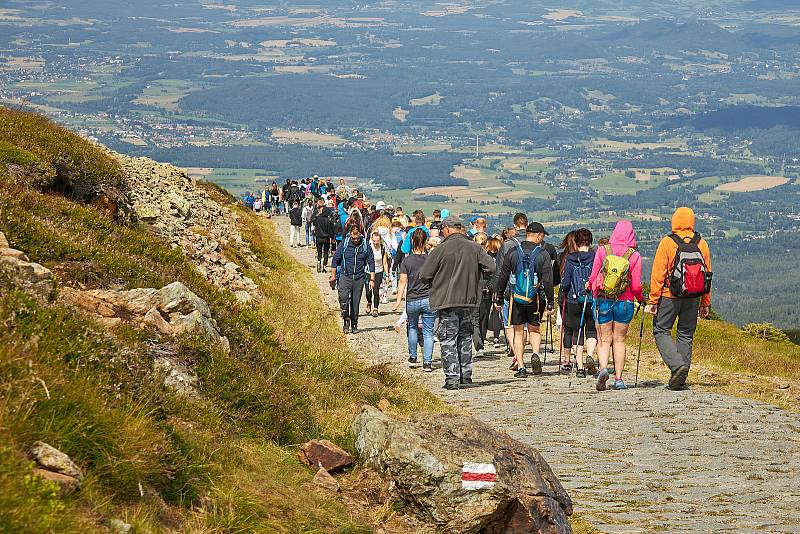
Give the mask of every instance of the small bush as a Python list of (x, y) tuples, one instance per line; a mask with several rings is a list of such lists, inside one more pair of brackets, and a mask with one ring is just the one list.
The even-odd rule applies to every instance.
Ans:
[(789, 337), (781, 330), (772, 324), (767, 322), (768, 323), (750, 323), (743, 326), (741, 330), (742, 334), (768, 341), (789, 342)]

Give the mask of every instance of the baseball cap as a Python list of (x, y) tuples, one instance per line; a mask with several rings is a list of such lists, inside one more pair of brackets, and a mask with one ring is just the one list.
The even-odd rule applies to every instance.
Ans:
[(528, 225), (526, 229), (526, 233), (544, 233), (544, 235), (550, 235), (544, 228), (542, 224), (538, 222), (533, 222)]
[(450, 215), (450, 211), (448, 209), (445, 209), (441, 210), (441, 216), (443, 219), (448, 217)]
[(456, 216), (451, 215), (447, 217), (442, 221), (442, 227), (459, 227), (463, 228), (464, 226), (463, 222)]
[(379, 201), (376, 205), (376, 210), (382, 210), (386, 208), (386, 206), (384, 202), (383, 201)]

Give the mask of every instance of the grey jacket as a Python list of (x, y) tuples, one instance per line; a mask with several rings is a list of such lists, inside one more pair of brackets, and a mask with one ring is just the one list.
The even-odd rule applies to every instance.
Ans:
[(482, 272), (495, 273), (495, 260), (488, 255), (483, 248), (459, 232), (449, 236), (431, 252), (419, 274), (419, 280), (431, 284), (430, 305), (433, 310), (462, 307), (479, 308), (481, 301)]

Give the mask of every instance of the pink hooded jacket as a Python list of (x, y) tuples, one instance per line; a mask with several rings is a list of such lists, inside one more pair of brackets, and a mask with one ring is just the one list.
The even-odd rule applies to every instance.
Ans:
[[(628, 248), (636, 248), (637, 244), (633, 227), (631, 222), (627, 220), (619, 220), (610, 238), (611, 251), (616, 255), (623, 256)], [(641, 302), (644, 298), (642, 291), (642, 258), (638, 251), (629, 258), (630, 267), (629, 274), (630, 279), (628, 288), (620, 296), (618, 300), (637, 301)], [(605, 247), (599, 247), (595, 256), (589, 283), (594, 296), (597, 297), (601, 286), (600, 273), (603, 261), (606, 256)]]

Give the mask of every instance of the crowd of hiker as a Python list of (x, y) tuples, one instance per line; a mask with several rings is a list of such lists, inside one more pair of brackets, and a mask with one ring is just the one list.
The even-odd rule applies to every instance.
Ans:
[[(695, 217), (691, 208), (679, 207), (673, 215), (671, 230), (658, 245), (649, 282), (649, 295), (645, 295), (642, 281), (643, 265), (632, 221), (619, 220), (610, 236), (598, 239), (585, 227), (570, 231), (558, 245), (548, 242), (549, 233), (541, 222), (529, 221), (525, 213), (516, 213), (511, 227), (490, 235), (485, 218), (477, 216), (465, 221), (442, 208), (427, 215), (420, 209), (407, 216), (403, 209), (380, 202), (368, 204), (362, 191), (348, 187), (342, 179), (336, 187), (329, 179), (314, 178), (265, 188), (261, 195), (247, 194), (244, 204), (272, 215), (286, 214), (290, 220), (289, 245), (315, 248), (317, 273), (328, 273), (331, 288), (338, 291), (344, 333), (358, 334), (362, 297), (366, 303), (366, 314), (376, 317), (391, 293), (396, 296), (391, 310), (402, 312), (395, 329), (406, 328), (409, 366), (420, 367), (432, 373), (435, 342), (439, 342), (446, 389), (456, 389), (472, 382), (472, 357), (481, 358), (489, 341), (499, 350), (502, 337), (516, 379), (542, 374), (546, 351), (559, 353), (559, 373), (596, 378), (596, 390), (628, 388), (623, 377), (627, 356), (626, 334), (635, 316), (640, 313), (639, 354), (645, 313), (653, 315), (653, 331), (658, 349), (670, 371), (669, 389), (684, 389), (691, 364), (692, 342), (699, 317), (707, 317), (710, 309), (712, 266), (708, 244), (695, 230)], [(555, 340), (555, 328), (560, 327), (560, 338)], [(671, 334), (677, 321), (677, 335)]]

